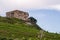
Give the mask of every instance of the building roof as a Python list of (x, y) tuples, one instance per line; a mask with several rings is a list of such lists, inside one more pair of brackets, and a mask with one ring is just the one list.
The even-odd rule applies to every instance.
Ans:
[(10, 11), (6, 13), (12, 12), (11, 13), (15, 12), (24, 13), (28, 15), (29, 15), (28, 12), (26, 12), (19, 10), (12, 10), (14, 11)]
[(25, 12), (20, 10), (14, 10), (12, 11), (8, 11), (11, 12), (18, 12), (23, 13), (21, 12), (27, 13), (29, 12)]

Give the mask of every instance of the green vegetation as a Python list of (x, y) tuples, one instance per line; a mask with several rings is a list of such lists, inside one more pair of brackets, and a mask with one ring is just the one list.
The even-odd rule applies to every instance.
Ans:
[[(40, 28), (39, 27), (37, 24), (29, 25), (25, 23), (25, 21), (14, 18), (1, 17), (0, 18), (0, 40), (60, 40), (60, 34), (55, 33), (51, 33), (44, 31)], [(43, 32), (43, 33), (40, 31), (41, 29)], [(42, 38), (41, 36), (42, 34)]]

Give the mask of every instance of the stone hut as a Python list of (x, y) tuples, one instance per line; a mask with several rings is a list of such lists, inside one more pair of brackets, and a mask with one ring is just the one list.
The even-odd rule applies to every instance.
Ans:
[(17, 10), (13, 10), (15, 11), (6, 12), (6, 17), (12, 18), (16, 18), (24, 20), (27, 20), (29, 16), (28, 12), (21, 11)]

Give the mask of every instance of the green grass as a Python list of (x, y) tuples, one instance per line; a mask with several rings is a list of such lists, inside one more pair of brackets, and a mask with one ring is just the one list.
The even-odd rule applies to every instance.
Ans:
[[(5, 37), (6, 39), (7, 40), (11, 39), (15, 40), (13, 39), (20, 40), (40, 40), (40, 38), (40, 37), (37, 36), (40, 35), (40, 30), (43, 30), (40, 28), (39, 27), (37, 24), (33, 25), (27, 25), (23, 20), (15, 19), (17, 18), (12, 18), (0, 17), (0, 40), (4, 39)], [(60, 40), (60, 34), (55, 33), (51, 33), (44, 31), (43, 35), (44, 33), (44, 35), (41, 39), (42, 40)]]

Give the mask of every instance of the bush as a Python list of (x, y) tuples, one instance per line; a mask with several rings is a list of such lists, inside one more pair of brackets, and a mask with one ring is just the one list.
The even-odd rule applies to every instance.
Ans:
[(8, 40), (12, 40), (14, 39), (10, 39)]
[(36, 22), (37, 24), (37, 20), (35, 18), (31, 17), (29, 18), (30, 20), (30, 22), (35, 24)]
[(0, 40), (7, 40), (7, 38), (3, 38)]

